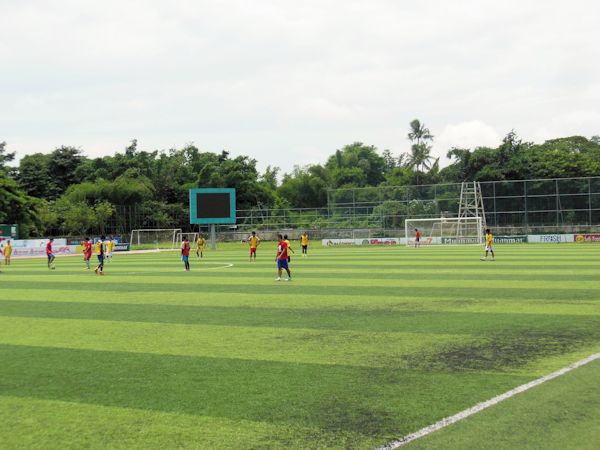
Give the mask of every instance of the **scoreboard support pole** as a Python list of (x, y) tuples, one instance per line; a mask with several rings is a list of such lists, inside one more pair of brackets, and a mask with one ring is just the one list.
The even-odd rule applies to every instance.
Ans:
[(215, 224), (211, 224), (210, 227), (210, 236), (211, 248), (212, 250), (216, 250), (216, 228)]

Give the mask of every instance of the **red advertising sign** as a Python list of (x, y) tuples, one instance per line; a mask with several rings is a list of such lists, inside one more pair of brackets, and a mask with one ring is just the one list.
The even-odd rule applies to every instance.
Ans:
[(578, 243), (584, 243), (595, 242), (600, 243), (600, 234), (575, 234), (574, 237), (574, 241)]

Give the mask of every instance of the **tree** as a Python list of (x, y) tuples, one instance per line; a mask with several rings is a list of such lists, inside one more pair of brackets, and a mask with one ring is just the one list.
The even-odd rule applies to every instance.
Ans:
[[(431, 169), (431, 162), (433, 158), (430, 153), (431, 151), (431, 146), (430, 144), (433, 140), (433, 136), (428, 128), (417, 119), (410, 122), (410, 131), (408, 134), (408, 138), (411, 142), (411, 152), (407, 161), (408, 166), (417, 172)], [(419, 184), (419, 178), (417, 173), (417, 184)]]
[(48, 156), (40, 153), (27, 155), (22, 158), (20, 162), (17, 177), (19, 184), (28, 195), (38, 198), (49, 200), (56, 198), (58, 194), (56, 187), (51, 178), (48, 170), (49, 160)]
[(338, 187), (351, 184), (359, 187), (367, 185), (370, 186), (375, 186), (384, 180), (384, 172), (386, 168), (386, 160), (377, 153), (377, 149), (373, 146), (367, 146), (360, 142), (356, 142), (344, 147), (329, 158), (325, 166), (330, 171), (333, 182), (333, 187)]
[(114, 206), (110, 203), (106, 201), (101, 201), (94, 206), (94, 211), (96, 218), (97, 223), (98, 223), (101, 234), (105, 234), (105, 224), (107, 220), (111, 218), (114, 213)]
[(9, 153), (6, 150), (6, 142), (2, 141), (4, 142), (0, 142), (0, 170), (5, 170), (5, 164), (14, 160), (15, 154), (15, 152)]
[(428, 128), (417, 119), (410, 122), (410, 131), (408, 134), (408, 139), (412, 142), (418, 144), (429, 142), (432, 142), (434, 137), (430, 132)]
[(54, 187), (55, 195), (59, 195), (64, 192), (71, 185), (82, 181), (77, 178), (77, 167), (86, 159), (81, 155), (81, 150), (73, 147), (68, 147), (62, 146), (53, 151), (49, 156), (47, 165), (48, 173), (52, 181)]
[(20, 225), (21, 233), (24, 237), (34, 234), (39, 227), (36, 212), (36, 207), (40, 201), (27, 195), (26, 195), (19, 186), (16, 181), (11, 178), (2, 170), (0, 170), (0, 223), (16, 223)]
[(296, 166), (291, 174), (285, 174), (281, 185), (277, 191), (280, 197), (286, 200), (292, 207), (299, 208), (316, 208), (325, 206), (327, 203), (327, 189), (330, 184), (330, 176), (328, 171), (322, 165), (313, 165), (306, 168), (301, 168)]

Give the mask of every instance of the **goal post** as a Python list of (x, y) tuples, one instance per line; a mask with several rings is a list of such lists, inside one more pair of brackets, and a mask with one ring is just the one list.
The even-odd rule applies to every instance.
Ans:
[(130, 245), (142, 248), (170, 249), (174, 249), (178, 248), (178, 234), (181, 235), (182, 231), (180, 228), (172, 228), (170, 229), (136, 229), (131, 231), (130, 240)]
[(197, 232), (182, 232), (180, 231), (176, 233), (176, 242), (177, 248), (181, 248), (182, 243), (184, 238), (188, 237), (187, 238), (191, 243), (195, 243), (198, 237), (199, 233)]
[(420, 244), (431, 245), (456, 245), (483, 244), (484, 240), (484, 232), (481, 217), (444, 217), (440, 218), (416, 219), (405, 219), (405, 233), (407, 245), (410, 246), (415, 244), (415, 237), (417, 228), (421, 234)]

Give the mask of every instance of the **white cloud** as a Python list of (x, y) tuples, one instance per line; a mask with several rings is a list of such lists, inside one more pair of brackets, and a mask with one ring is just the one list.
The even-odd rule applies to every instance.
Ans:
[(195, 143), (206, 150), (228, 149), (233, 155), (244, 154), (257, 159), (260, 167), (275, 163), (288, 172), (294, 164), (321, 163), (336, 149), (357, 140), (399, 153), (407, 150), (408, 122), (417, 117), (436, 135), (435, 152), (443, 156), (451, 146), (497, 145), (502, 135), (514, 128), (526, 140), (570, 134), (597, 135), (600, 110), (600, 29), (597, 25), (600, 4), (587, 0), (559, 1), (508, 0), (500, 3), (474, 0), (412, 2), (341, 0), (291, 2), (226, 0), (220, 1), (109, 0), (93, 3), (72, 0), (0, 2), (0, 62), (0, 135), (19, 156), (34, 151), (49, 151), (61, 144), (79, 146), (89, 154), (110, 154), (136, 137), (145, 150)]
[(446, 156), (447, 151), (454, 147), (461, 148), (472, 149), (482, 146), (496, 147), (500, 144), (502, 137), (493, 127), (479, 120), (473, 120), (456, 124), (447, 125), (435, 139), (433, 153), (437, 156), (441, 156), (441, 162)]

